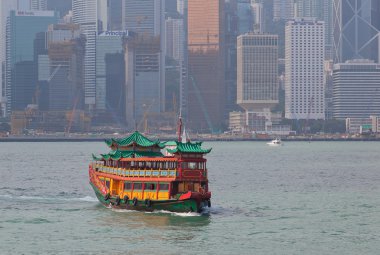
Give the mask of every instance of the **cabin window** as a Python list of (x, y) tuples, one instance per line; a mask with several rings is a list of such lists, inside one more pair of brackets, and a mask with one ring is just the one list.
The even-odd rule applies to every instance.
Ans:
[(151, 162), (146, 162), (146, 166), (147, 168), (151, 168)]
[(156, 184), (154, 183), (146, 183), (145, 186), (146, 187), (145, 190), (149, 190), (153, 191), (156, 190)]
[(169, 184), (165, 183), (161, 183), (160, 182), (159, 187), (160, 192), (162, 189), (162, 191), (166, 191), (169, 190)]
[(130, 182), (124, 182), (124, 190), (126, 191), (127, 190), (131, 190), (132, 188), (132, 183)]
[(197, 163), (193, 162), (189, 162), (188, 164), (188, 168), (191, 169), (196, 169), (197, 167)]
[(142, 190), (142, 183), (134, 183), (134, 190)]

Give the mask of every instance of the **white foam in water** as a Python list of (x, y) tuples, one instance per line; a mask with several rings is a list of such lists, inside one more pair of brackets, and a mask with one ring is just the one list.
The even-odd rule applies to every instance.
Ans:
[(98, 199), (94, 197), (88, 196), (84, 196), (86, 197), (78, 198), (79, 201), (94, 202), (98, 202)]

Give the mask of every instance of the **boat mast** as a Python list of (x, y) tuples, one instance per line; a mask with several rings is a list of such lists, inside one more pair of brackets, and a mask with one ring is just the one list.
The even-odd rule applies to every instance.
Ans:
[(177, 124), (177, 130), (178, 138), (178, 142), (181, 142), (181, 138), (182, 126), (182, 122), (181, 109), (180, 111), (179, 118)]

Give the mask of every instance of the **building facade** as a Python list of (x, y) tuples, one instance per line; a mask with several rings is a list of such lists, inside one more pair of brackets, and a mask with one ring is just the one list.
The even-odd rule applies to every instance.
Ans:
[(380, 116), (380, 65), (369, 60), (351, 60), (344, 63), (335, 64), (333, 72), (333, 117), (337, 119), (356, 118), (368, 118), (372, 115), (376, 116)]
[(188, 1), (188, 72), (189, 76), (188, 99), (188, 126), (193, 130), (197, 130), (203, 132), (213, 132), (217, 130), (221, 130), (226, 124), (225, 111), (226, 106), (225, 101), (224, 64), (224, 56), (225, 52), (224, 47), (224, 1), (218, 0), (211, 0), (207, 1), (199, 0)]
[(159, 113), (164, 111), (164, 105), (162, 104), (164, 95), (160, 81), (163, 66), (160, 64), (162, 59), (164, 56), (160, 49), (160, 39), (161, 38), (147, 35), (137, 35), (126, 40), (124, 45), (125, 49), (125, 57), (126, 101), (126, 118), (127, 124), (130, 129), (138, 128), (142, 122), (146, 114)]
[(249, 33), (238, 36), (237, 43), (237, 102), (241, 107), (247, 111), (261, 111), (265, 108), (272, 108), (278, 104), (278, 35), (260, 34)]
[(273, 18), (275, 21), (280, 20), (288, 20), (293, 18), (294, 16), (294, 9), (293, 4), (294, 0), (274, 0), (273, 5)]
[(34, 42), (37, 33), (46, 31), (49, 25), (57, 23), (59, 18), (58, 13), (53, 11), (11, 11), (7, 28), (6, 53), (6, 74), (5, 78), (6, 86), (7, 112), (9, 113), (13, 110), (24, 110), (28, 104), (33, 103), (37, 80), (37, 71), (34, 52)]
[(377, 0), (334, 0), (333, 22), (334, 32), (334, 63), (343, 63), (347, 60), (354, 59), (367, 59), (374, 60), (377, 64), (379, 61), (379, 42), (380, 24), (380, 2)]
[(166, 20), (166, 56), (170, 57), (179, 62), (185, 61), (184, 60), (184, 45), (185, 41), (184, 28), (183, 19), (174, 19), (170, 18)]
[(285, 30), (285, 118), (290, 119), (325, 119), (325, 101), (324, 78), (324, 22), (313, 19), (295, 19), (287, 22)]
[(73, 23), (80, 25), (81, 31), (86, 37), (86, 50), (84, 64), (84, 96), (85, 100), (86, 108), (90, 110), (94, 110), (96, 102), (96, 79), (95, 75), (96, 55), (96, 37), (98, 29), (97, 23), (98, 23), (97, 16), (98, 18), (98, 9), (97, 0), (73, 0), (72, 4), (73, 18)]
[(128, 31), (107, 31), (98, 35), (96, 41), (96, 104), (96, 110), (99, 112), (105, 112), (107, 108), (107, 86), (112, 86), (112, 84), (107, 84), (107, 78), (106, 74), (107, 68), (106, 56), (112, 54), (123, 54), (123, 40), (125, 36), (128, 36)]

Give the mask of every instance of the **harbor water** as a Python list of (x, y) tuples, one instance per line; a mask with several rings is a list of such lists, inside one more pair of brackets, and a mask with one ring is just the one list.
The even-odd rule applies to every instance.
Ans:
[(159, 255), (180, 254), (380, 254), (380, 142), (288, 142), (282, 147), (270, 147), (264, 142), (205, 142), (203, 148), (213, 147), (212, 152), (208, 155), (209, 185), (212, 192), (212, 206), (206, 214), (188, 213), (118, 211), (100, 206), (88, 181), (88, 164), (91, 159), (91, 153), (97, 154), (107, 152), (107, 146), (100, 142), (68, 142), (46, 143), (34, 142), (26, 143), (0, 143), (0, 254), (155, 254)]

